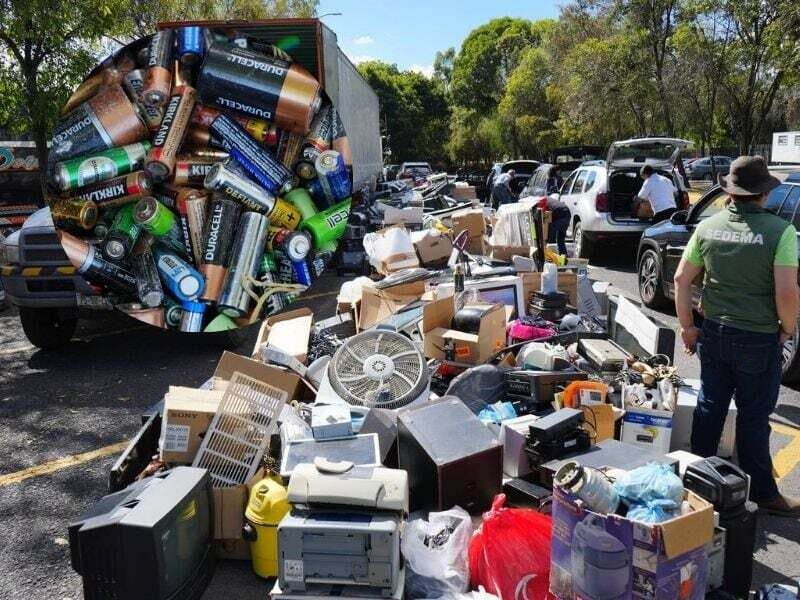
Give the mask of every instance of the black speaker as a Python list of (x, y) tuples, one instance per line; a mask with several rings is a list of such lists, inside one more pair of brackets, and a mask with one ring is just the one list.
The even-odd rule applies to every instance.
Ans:
[(737, 511), (721, 512), (719, 525), (726, 530), (725, 557), (723, 583), (720, 589), (733, 595), (738, 598), (748, 598), (752, 581), (753, 560), (757, 523), (758, 506), (754, 502), (746, 501)]
[(492, 432), (456, 396), (446, 396), (438, 400), (398, 412), (398, 433), (399, 467), (408, 471), (411, 510), (445, 510), (457, 505), (474, 514), (490, 508), (493, 497), (502, 490), (502, 445)]
[(397, 469), (398, 463), (397, 436), (397, 411), (377, 408), (371, 408), (367, 414), (362, 425), (359, 433), (363, 434), (372, 433), (376, 433), (378, 436), (381, 461), (384, 466)]

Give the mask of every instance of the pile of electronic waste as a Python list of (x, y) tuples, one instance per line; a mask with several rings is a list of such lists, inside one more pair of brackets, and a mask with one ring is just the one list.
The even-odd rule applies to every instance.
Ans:
[[(614, 598), (701, 599), (709, 592), (728, 598), (748, 595), (752, 568), (756, 509), (748, 500), (749, 480), (735, 465), (719, 457), (703, 459), (687, 452), (699, 382), (682, 379), (672, 364), (676, 334), (652, 320), (624, 297), (608, 297), (606, 284), (590, 281), (584, 261), (567, 261), (562, 267), (517, 255), (503, 265), (478, 252), (486, 226), (472, 209), (452, 218), (462, 229), (455, 238), (434, 228), (415, 239), (405, 226), (362, 235), (370, 263), (383, 277), (352, 279), (341, 287), (336, 315), (318, 318), (307, 308), (267, 318), (250, 357), (225, 352), (210, 379), (199, 389), (171, 386), (111, 471), (111, 493), (69, 528), (72, 564), (83, 578), (87, 598), (193, 598), (201, 596), (218, 560), (250, 560), (255, 574), (268, 579), (272, 598), (344, 597), (355, 598), (511, 597), (608, 600)], [(732, 456), (734, 408), (720, 444), (720, 455)], [(468, 515), (484, 515), (477, 533)], [(137, 565), (121, 557), (137, 555)]]

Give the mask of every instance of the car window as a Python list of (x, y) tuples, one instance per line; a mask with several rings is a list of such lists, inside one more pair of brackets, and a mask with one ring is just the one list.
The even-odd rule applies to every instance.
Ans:
[(574, 182), (570, 193), (573, 194), (581, 193), (584, 184), (586, 180), (587, 174), (587, 170), (580, 170), (577, 177)]
[(769, 195), (765, 205), (765, 209), (778, 215), (780, 209), (790, 190), (791, 186), (784, 183), (775, 188)]
[(562, 194), (568, 194), (570, 189), (571, 189), (572, 185), (578, 174), (578, 171), (572, 173), (562, 185), (560, 192)]
[(779, 212), (779, 216), (791, 222), (796, 226), (800, 220), (800, 214), (798, 214), (798, 200), (800, 200), (800, 186), (792, 186)]
[(693, 215), (693, 222), (699, 222), (715, 214), (720, 211), (725, 209), (727, 203), (728, 195), (723, 190), (719, 189), (716, 193), (701, 210)]
[(589, 171), (583, 188), (584, 193), (592, 189), (596, 180), (596, 171)]

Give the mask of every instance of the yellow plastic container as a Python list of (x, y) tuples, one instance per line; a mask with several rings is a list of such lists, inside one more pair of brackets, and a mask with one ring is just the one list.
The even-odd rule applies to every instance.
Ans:
[(267, 477), (258, 483), (252, 488), (245, 514), (246, 519), (244, 536), (250, 543), (252, 566), (255, 573), (259, 576), (264, 578), (277, 577), (278, 571), (277, 525), (289, 511), (291, 506), (287, 498), (287, 490), (278, 477)]

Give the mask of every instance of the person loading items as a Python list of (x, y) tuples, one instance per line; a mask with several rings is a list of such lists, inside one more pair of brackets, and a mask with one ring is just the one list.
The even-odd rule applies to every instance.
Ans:
[(501, 205), (517, 202), (511, 187), (511, 183), (514, 181), (515, 175), (515, 171), (512, 169), (504, 173), (500, 174), (496, 179), (493, 185), (492, 194), (493, 206), (496, 208)]
[(547, 191), (547, 207), (552, 213), (552, 221), (549, 228), (549, 242), (557, 243), (558, 253), (563, 256), (567, 256), (566, 235), (570, 220), (571, 214), (570, 209), (560, 200), (559, 193), (562, 183), (561, 179), (558, 174), (557, 168), (554, 166), (550, 168), (546, 185)]
[(677, 191), (673, 183), (669, 178), (656, 173), (650, 165), (644, 165), (640, 170), (640, 177), (645, 181), (635, 199), (640, 203), (647, 200), (650, 204), (653, 212), (652, 223), (657, 223), (667, 219), (677, 211), (675, 196)]
[[(796, 231), (794, 225), (763, 209), (768, 193), (781, 182), (771, 175), (763, 158), (742, 156), (732, 162), (729, 177), (719, 176), (721, 188), (731, 197), (728, 207), (701, 222), (687, 244), (675, 275), (676, 305), (685, 350), (690, 354), (696, 351), (701, 362), (701, 388), (694, 414), (691, 436), (692, 452), (705, 458), (716, 454), (731, 399), (734, 395), (737, 408), (736, 442), (739, 465), (751, 476), (751, 498), (765, 512), (787, 516), (800, 516), (800, 499), (781, 494), (774, 479), (769, 440), (771, 431), (769, 418), (777, 403), (781, 381), (782, 344), (794, 334), (800, 301), (797, 281), (798, 263)], [(705, 320), (700, 330), (694, 326), (692, 309), (692, 281), (705, 270), (701, 307)]]

